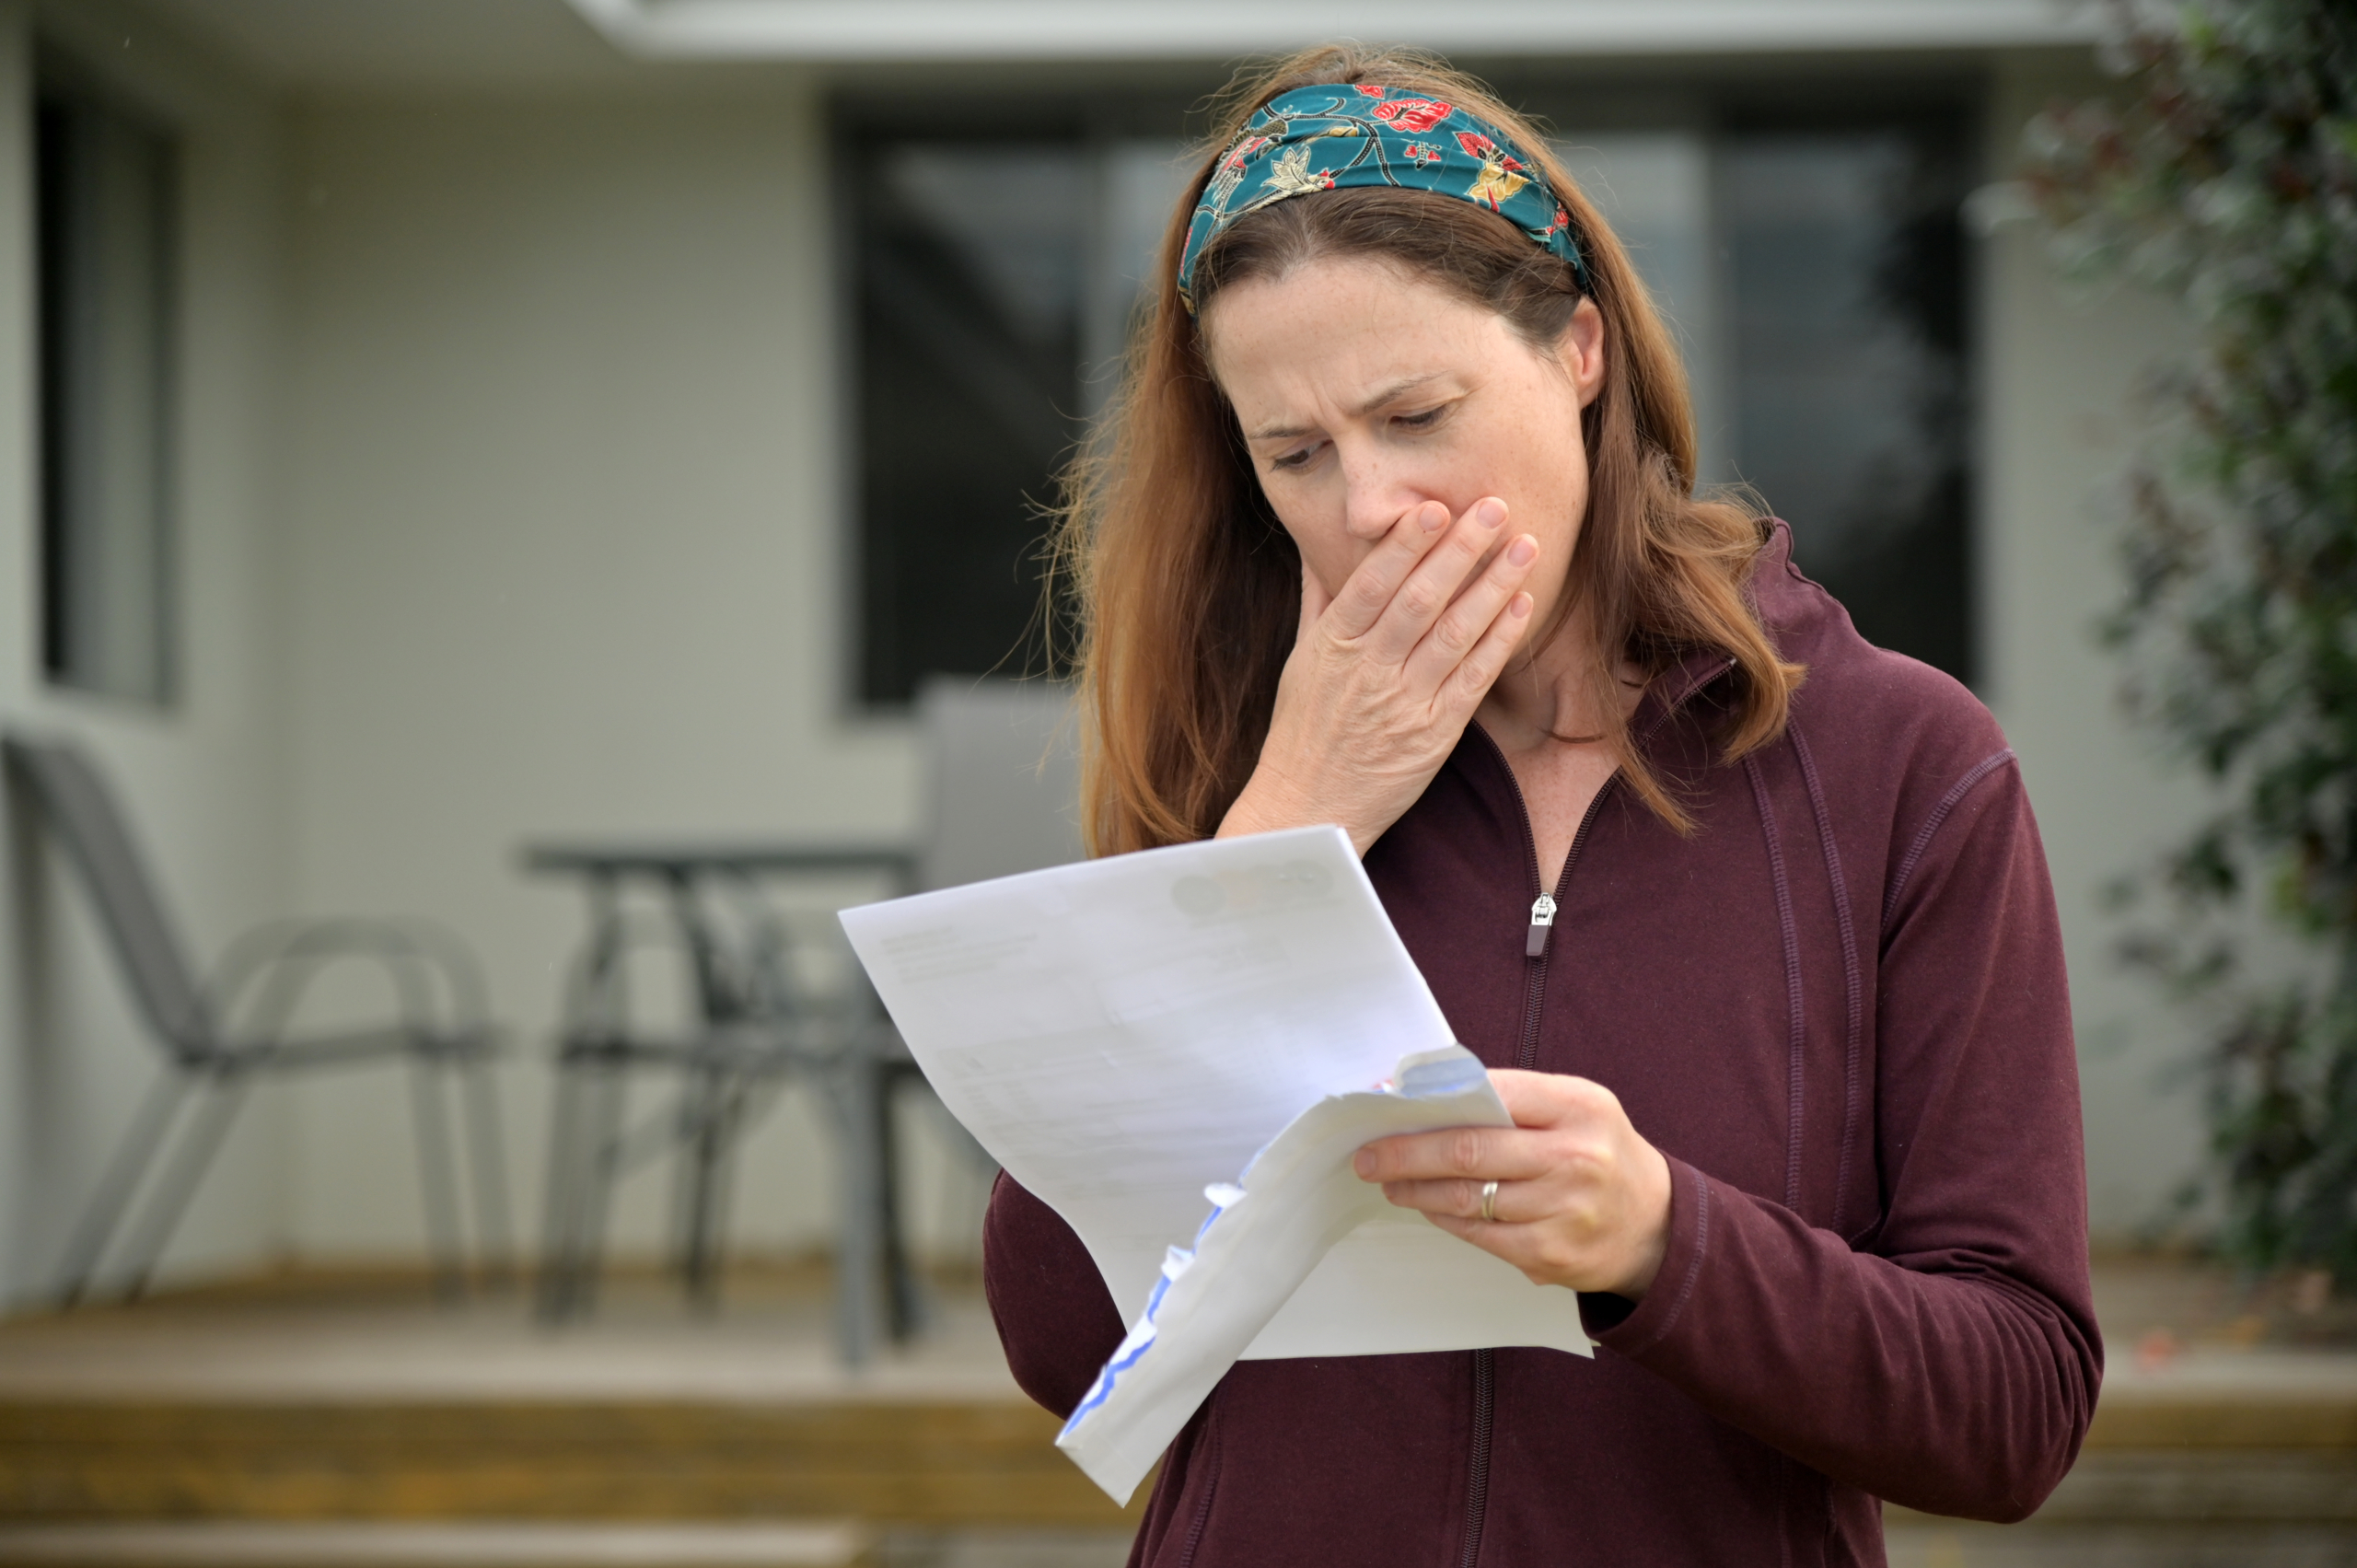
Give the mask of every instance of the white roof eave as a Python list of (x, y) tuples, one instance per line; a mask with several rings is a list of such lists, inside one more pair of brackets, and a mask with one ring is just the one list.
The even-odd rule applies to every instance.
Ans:
[(2105, 17), (2097, 0), (1490, 0), (1441, 6), (1431, 0), (1362, 0), (1342, 4), (1303, 0), (569, 0), (615, 46), (642, 58), (839, 62), (1208, 58), (1292, 48), (1339, 37), (1480, 54), (1629, 55), (1826, 52), (1977, 50), (2085, 44), (2099, 38)]

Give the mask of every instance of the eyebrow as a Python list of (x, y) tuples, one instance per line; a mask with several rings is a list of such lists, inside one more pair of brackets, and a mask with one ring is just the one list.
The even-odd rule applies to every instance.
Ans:
[[(1434, 371), (1386, 384), (1351, 411), (1353, 417), (1362, 417), (1431, 382), (1444, 378), (1445, 372)], [(1247, 439), (1256, 442), (1294, 438), (1310, 433), (1306, 427), (1284, 426), (1265, 426), (1250, 432)]]

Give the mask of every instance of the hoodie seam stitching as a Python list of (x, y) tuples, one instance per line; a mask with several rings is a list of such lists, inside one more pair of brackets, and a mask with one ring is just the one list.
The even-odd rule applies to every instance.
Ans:
[(2007, 747), (1982, 760), (1952, 785), (1926, 819), (1910, 843), (1884, 901), (1881, 922), (1886, 935), (1895, 911), (1914, 873), (1935, 835), (1965, 796), (1983, 780), (2017, 756)]
[(1208, 1524), (1208, 1516), (1220, 1477), (1219, 1456), (1220, 1446), (1215, 1410), (1206, 1410), (1204, 1423), (1207, 1471), (1205, 1484), (1185, 1539), (1177, 1568), (1191, 1568)]
[(1646, 1340), (1621, 1353), (1633, 1358), (1657, 1347), (1675, 1327), (1692, 1295), (1708, 1247), (1711, 1183), (1700, 1171), (1695, 1171), (1696, 1225), (1694, 1248), (1678, 1294), (1671, 1303), (1663, 1321)]
[(1846, 1205), (1861, 1111), (1864, 1032), (1864, 975), (1856, 929), (1828, 799), (1805, 736), (1798, 724), (1791, 724), (1788, 729), (1807, 792), (1827, 872), (1842, 958), (1845, 1003), (1842, 1119), (1829, 1227), (1839, 1232)]
[(1798, 1212), (1805, 1107), (1803, 1072), (1805, 1032), (1804, 991), (1792, 894), (1775, 816), (1762, 772), (1755, 757), (1747, 756), (1743, 761), (1760, 819), (1777, 908), (1785, 971), (1788, 1028), (1787, 1153), (1784, 1200), (1787, 1207)]

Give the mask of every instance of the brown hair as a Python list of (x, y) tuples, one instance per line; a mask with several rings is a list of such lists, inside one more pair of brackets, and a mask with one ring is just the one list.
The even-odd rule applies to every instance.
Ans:
[[(1694, 496), (1695, 439), (1682, 362), (1626, 253), (1531, 124), (1470, 79), (1422, 53), (1333, 45), (1303, 52), (1234, 84), (1201, 166), (1166, 230), (1152, 314), (1132, 343), (1121, 396), (1068, 475), (1056, 557), (1076, 592), (1080, 617), (1079, 672), (1090, 712), (1084, 752), (1084, 825), (1092, 852), (1108, 854), (1210, 836), (1256, 767), (1298, 619), (1300, 558), (1260, 494), (1226, 400), (1213, 382), (1175, 277), (1190, 219), (1216, 157), (1261, 103), (1295, 87), (1322, 83), (1385, 85), (1442, 98), (1502, 128), (1541, 169), (1569, 211), (1588, 276), (1584, 295), (1571, 267), (1498, 216), (1449, 196), (1386, 189), (1348, 189), (1283, 200), (1234, 224), (1197, 259), (1193, 292), (1200, 310), (1225, 285), (1334, 255), (1383, 259), (1500, 314), (1535, 348), (1551, 353), (1582, 297), (1593, 297), (1606, 322), (1607, 377), (1581, 419), (1591, 474), (1589, 504), (1558, 615), (1536, 637), (1559, 635), (1573, 606), (1583, 606), (1600, 691), (1610, 689), (1625, 661), (1653, 676), (1692, 648), (1717, 648), (1736, 660), (1741, 686), (1723, 735), (1729, 761), (1779, 736), (1802, 670), (1779, 659), (1743, 589), (1765, 530), (1750, 508)], [(1627, 784), (1668, 824), (1690, 831), (1687, 815), (1638, 753), (1617, 704), (1607, 703), (1606, 732)]]

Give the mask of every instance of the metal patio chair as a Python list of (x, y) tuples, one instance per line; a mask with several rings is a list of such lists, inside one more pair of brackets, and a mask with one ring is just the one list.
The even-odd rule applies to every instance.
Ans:
[[(163, 1070), (107, 1165), (62, 1257), (58, 1291), (61, 1306), (85, 1299), (119, 1238), (123, 1241), (122, 1298), (138, 1297), (253, 1085), (265, 1074), (385, 1060), (408, 1062), (426, 1225), (438, 1290), (447, 1298), (463, 1293), (467, 1272), (447, 1079), (458, 1078), (470, 1137), (479, 1249), (488, 1279), (509, 1272), (511, 1242), (496, 1091), (487, 1068), (494, 1045), (480, 969), (459, 939), (427, 922), (336, 919), (274, 923), (248, 933), (230, 947), (208, 982), (200, 982), (112, 793), (88, 757), (70, 742), (11, 734), (0, 739), (9, 775), (27, 791), (88, 895), (142, 1018), (167, 1056)], [(331, 966), (366, 960), (383, 970), (396, 994), (395, 1016), (370, 1027), (291, 1034), (295, 1016), (311, 984)]]

